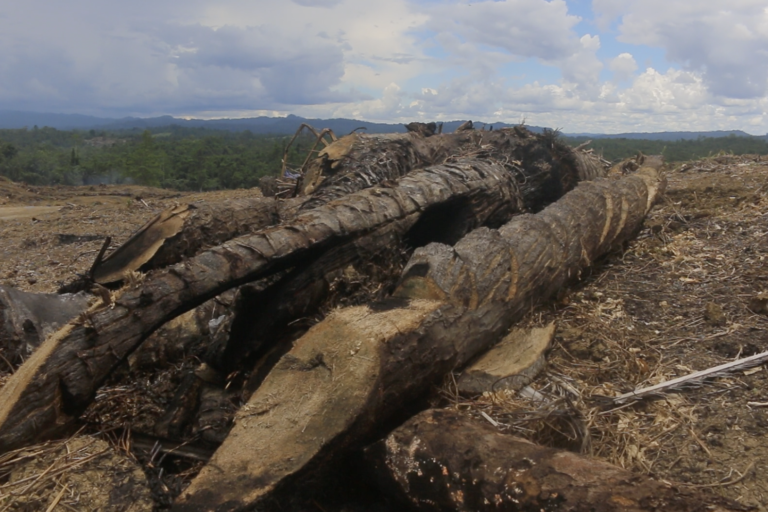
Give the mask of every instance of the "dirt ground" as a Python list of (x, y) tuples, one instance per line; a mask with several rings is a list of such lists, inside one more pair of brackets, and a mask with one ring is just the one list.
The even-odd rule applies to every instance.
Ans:
[[(499, 393), (470, 400), (454, 395), (450, 381), (443, 390), (441, 405), (485, 412), (506, 429), (542, 443), (582, 451), (640, 473), (725, 496), (762, 511), (768, 508), (768, 372), (763, 366), (737, 372), (656, 398), (618, 407), (606, 407), (606, 398), (768, 350), (768, 294), (768, 275), (764, 261), (768, 254), (768, 163), (756, 157), (716, 157), (686, 164), (667, 171), (668, 185), (665, 197), (652, 211), (637, 239), (595, 266), (594, 270), (554, 302), (538, 308), (527, 323), (542, 325), (553, 320), (557, 323), (556, 341), (548, 357), (548, 369), (531, 385), (549, 401), (545, 404)], [(129, 186), (43, 188), (20, 186), (0, 179), (0, 283), (30, 291), (55, 291), (60, 285), (87, 271), (107, 234), (117, 246), (146, 221), (174, 203), (217, 200), (261, 194), (258, 189), (192, 194)]]
[(0, 284), (37, 292), (51, 292), (57, 290), (59, 286), (88, 271), (106, 236), (112, 236), (112, 247), (116, 247), (123, 242), (139, 227), (163, 210), (176, 204), (209, 201), (218, 201), (230, 198), (261, 196), (260, 189), (220, 191), (203, 193), (180, 193), (175, 191), (123, 185), (72, 187), (36, 187), (13, 183), (0, 176)]

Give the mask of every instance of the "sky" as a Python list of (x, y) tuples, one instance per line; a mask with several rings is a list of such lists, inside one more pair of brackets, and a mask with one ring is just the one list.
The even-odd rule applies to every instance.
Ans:
[(297, 115), (323, 118), (340, 117), (389, 122), (470, 119), (547, 126), (571, 133), (739, 129), (759, 135), (768, 133), (768, 0), (298, 0), (68, 0), (1, 1), (0, 6), (0, 110), (77, 113), (108, 117), (172, 115), (179, 117), (211, 118)]

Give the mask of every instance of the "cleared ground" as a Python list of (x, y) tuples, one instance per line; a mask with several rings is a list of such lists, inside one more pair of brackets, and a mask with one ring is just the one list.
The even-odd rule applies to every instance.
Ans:
[[(485, 412), (505, 429), (541, 443), (586, 452), (632, 470), (683, 485), (703, 488), (763, 511), (768, 507), (768, 373), (763, 366), (713, 379), (698, 386), (623, 407), (604, 407), (606, 398), (768, 350), (768, 269), (768, 164), (757, 157), (724, 157), (688, 163), (667, 172), (668, 186), (664, 200), (651, 213), (637, 239), (595, 266), (591, 274), (561, 294), (557, 301), (534, 310), (527, 322), (539, 326), (554, 320), (558, 330), (547, 368), (532, 385), (550, 401), (546, 405), (499, 393), (472, 400), (455, 395), (450, 377), (438, 398), (442, 406), (474, 410)], [(32, 291), (51, 291), (89, 268), (106, 235), (112, 236), (114, 246), (163, 209), (178, 203), (260, 195), (258, 189), (194, 194), (135, 187), (28, 188), (0, 180), (0, 283)]]

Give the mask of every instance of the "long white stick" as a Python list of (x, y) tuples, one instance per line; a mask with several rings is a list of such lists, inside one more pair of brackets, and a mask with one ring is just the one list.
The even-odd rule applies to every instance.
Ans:
[(627, 403), (632, 400), (640, 400), (680, 386), (686, 384), (695, 384), (699, 381), (732, 372), (760, 365), (768, 360), (768, 351), (720, 365), (712, 368), (695, 372), (685, 376), (676, 378), (656, 385), (626, 393), (611, 399), (615, 404), (622, 404)]

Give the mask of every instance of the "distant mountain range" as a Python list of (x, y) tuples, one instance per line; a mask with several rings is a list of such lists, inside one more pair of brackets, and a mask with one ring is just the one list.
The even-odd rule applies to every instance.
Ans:
[[(235, 131), (249, 130), (254, 133), (265, 134), (293, 134), (302, 123), (307, 123), (318, 129), (329, 128), (337, 134), (346, 134), (356, 129), (364, 127), (367, 133), (380, 133), (405, 132), (403, 124), (379, 123), (348, 119), (308, 119), (292, 115), (285, 117), (263, 117), (235, 119), (220, 119), (210, 120), (192, 119), (188, 120), (169, 116), (146, 118), (127, 117), (122, 119), (97, 117), (77, 114), (42, 113), (18, 111), (0, 111), (0, 129), (11, 129), (39, 127), (50, 127), (62, 130), (76, 129), (81, 130), (122, 130), (159, 128), (173, 125)], [(696, 139), (700, 137), (753, 136), (741, 130), (726, 131), (634, 133), (610, 134), (578, 133), (562, 133), (570, 137), (603, 138), (619, 138), (673, 141), (683, 139)], [(443, 123), (443, 131), (449, 133), (465, 121), (458, 120)], [(485, 126), (497, 128), (509, 127), (514, 125), (503, 123), (484, 123), (475, 121), (477, 127)], [(534, 132), (544, 131), (544, 127), (526, 126)]]

